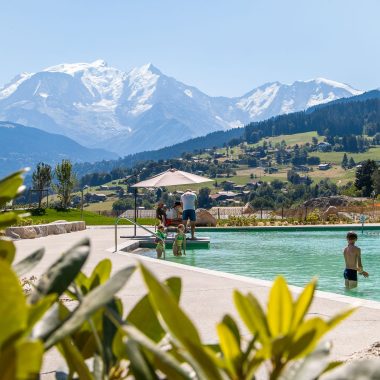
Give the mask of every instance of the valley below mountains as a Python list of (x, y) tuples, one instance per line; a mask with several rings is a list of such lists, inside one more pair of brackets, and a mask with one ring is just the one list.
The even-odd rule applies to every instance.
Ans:
[(101, 60), (90, 63), (63, 64), (47, 68), (37, 73), (24, 73), (15, 78), (0, 90), (0, 120), (17, 123), (42, 130), (48, 133), (63, 135), (88, 148), (99, 148), (109, 151), (98, 157), (99, 159), (111, 157), (113, 152), (123, 156), (143, 151), (155, 150), (216, 131), (241, 127), (251, 122), (264, 120), (274, 116), (302, 110), (338, 99), (349, 97), (364, 93), (347, 85), (322, 78), (285, 84), (277, 82), (267, 83), (239, 97), (211, 97), (194, 87), (185, 84), (164, 74), (151, 63), (125, 72), (109, 66)]

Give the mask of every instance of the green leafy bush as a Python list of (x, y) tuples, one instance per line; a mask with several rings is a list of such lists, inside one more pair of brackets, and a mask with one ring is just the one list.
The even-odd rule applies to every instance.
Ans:
[[(308, 380), (317, 379), (341, 363), (328, 361), (329, 346), (317, 344), (323, 336), (351, 313), (353, 309), (342, 312), (327, 320), (317, 317), (307, 317), (316, 287), (315, 281), (310, 282), (294, 301), (284, 278), (278, 276), (269, 294), (268, 306), (265, 310), (253, 294), (234, 291), (233, 298), (240, 321), (227, 313), (216, 326), (218, 341), (212, 345), (204, 343), (197, 328), (179, 305), (182, 286), (179, 278), (173, 277), (161, 282), (141, 263), (139, 269), (148, 291), (126, 314), (122, 301), (114, 295), (127, 283), (136, 268), (132, 266), (122, 269), (111, 276), (111, 260), (101, 260), (88, 276), (81, 271), (90, 253), (90, 242), (84, 239), (65, 252), (39, 277), (24, 278), (42, 259), (45, 252), (42, 248), (15, 264), (15, 247), (12, 241), (1, 238), (0, 246), (0, 380), (17, 379), (38, 379), (44, 354), (54, 346), (66, 361), (68, 372), (62, 375), (67, 379), (95, 380), (138, 379), (178, 379), (223, 380), (254, 379), (259, 368), (267, 367), (269, 380)], [(380, 374), (379, 363), (358, 363), (342, 369), (335, 379), (378, 379)], [(0, 181), (0, 208), (21, 190), (21, 171)], [(0, 215), (0, 229), (17, 222), (18, 215), (8, 212)], [(68, 300), (73, 301), (70, 310), (64, 303)], [(249, 334), (240, 332), (243, 324)]]

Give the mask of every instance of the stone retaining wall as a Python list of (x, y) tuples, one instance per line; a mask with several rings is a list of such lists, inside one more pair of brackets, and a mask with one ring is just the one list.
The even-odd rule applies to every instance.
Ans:
[(10, 227), (5, 230), (6, 236), (16, 239), (30, 239), (52, 235), (62, 234), (67, 233), (84, 230), (86, 229), (86, 225), (84, 221), (80, 221), (70, 222), (63, 221), (61, 222), (55, 222), (48, 224), (35, 225), (27, 226)]

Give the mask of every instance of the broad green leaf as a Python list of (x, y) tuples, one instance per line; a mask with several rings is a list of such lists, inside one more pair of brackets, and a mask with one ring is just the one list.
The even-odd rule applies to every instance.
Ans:
[(23, 293), (19, 280), (8, 264), (4, 260), (0, 260), (0, 338), (0, 347), (10, 338), (14, 335), (21, 333), (26, 329), (28, 312), (24, 294)]
[(88, 239), (83, 239), (62, 255), (41, 277), (35, 288), (29, 296), (29, 302), (32, 304), (37, 302), (42, 297), (49, 294), (55, 293), (59, 296), (65, 291), (80, 271), (88, 257), (90, 250), (90, 243)]
[(153, 307), (159, 314), (163, 322), (172, 336), (179, 344), (184, 346), (188, 354), (186, 352), (186, 358), (198, 374), (201, 379), (211, 379), (216, 380), (221, 379), (219, 370), (215, 366), (211, 358), (205, 351), (201, 343), (199, 333), (191, 321), (178, 305), (175, 298), (168, 287), (157, 280), (154, 276), (144, 265), (140, 263), (141, 271), (145, 282), (149, 290), (149, 294)]
[(291, 325), (291, 331), (294, 331), (302, 322), (306, 314), (309, 309), (312, 302), (316, 286), (316, 281), (314, 278), (303, 290), (296, 301), (294, 305), (293, 317)]
[(329, 326), (320, 318), (311, 318), (299, 326), (293, 339), (292, 346), (289, 351), (288, 359), (300, 358), (312, 352), (316, 346), (322, 336), (329, 330)]
[[(104, 364), (108, 372), (112, 365), (115, 360), (115, 356), (112, 350), (112, 345), (114, 340), (117, 333), (117, 327), (113, 322), (103, 310), (101, 310), (102, 316), (102, 343), (104, 355), (105, 362)], [(118, 314), (121, 320), (123, 316), (122, 311), (122, 302), (118, 302), (113, 298), (106, 306), (107, 309), (112, 310), (114, 315)]]
[(22, 260), (12, 266), (14, 270), (18, 276), (21, 276), (28, 272), (32, 269), (40, 262), (44, 255), (45, 250), (43, 248), (34, 252)]
[(258, 339), (265, 345), (269, 343), (269, 335), (268, 328), (264, 312), (260, 304), (254, 296), (250, 294), (245, 296), (235, 289), (234, 294), (234, 302), (240, 316), (250, 332), (254, 335), (258, 334)]
[(93, 290), (84, 297), (78, 307), (74, 309), (65, 323), (50, 335), (45, 343), (45, 349), (49, 348), (65, 337), (71, 334), (79, 328), (95, 311), (104, 306), (112, 300), (114, 296), (125, 284), (129, 280), (135, 269), (133, 265), (118, 272), (108, 280), (105, 284), (101, 285)]
[(107, 259), (103, 259), (105, 260), (100, 261), (94, 269), (91, 274), (88, 280), (89, 287), (88, 291), (89, 291), (102, 284), (106, 282), (110, 277), (112, 268), (112, 264), (111, 260)]
[(126, 334), (132, 339), (139, 343), (143, 347), (147, 354), (151, 355), (155, 367), (165, 374), (168, 379), (177, 380), (189, 380), (192, 378), (187, 370), (183, 368), (173, 355), (171, 355), (160, 348), (155, 342), (151, 340), (144, 334), (133, 326), (127, 325), (123, 327)]
[(14, 225), (19, 219), (18, 215), (16, 213), (12, 212), (8, 212), (2, 213), (0, 211), (0, 230), (4, 229), (9, 226)]
[[(156, 342), (159, 342), (166, 334), (161, 325), (152, 306), (148, 295), (146, 295), (138, 302), (128, 315), (126, 319), (127, 321), (135, 326), (139, 329), (144, 332), (145, 335)], [(169, 287), (178, 304), (179, 300), (181, 291), (181, 282), (180, 278), (176, 277), (172, 277), (165, 281), (166, 285)]]
[(237, 324), (233, 318), (228, 314), (226, 314), (223, 318), (222, 322), (226, 325), (227, 325), (230, 330), (234, 335), (239, 347), (240, 347), (241, 343), (241, 338), (239, 328)]
[(129, 369), (132, 374), (134, 379), (139, 380), (154, 380), (159, 379), (154, 370), (151, 364), (147, 359), (137, 343), (131, 339), (125, 339), (124, 344), (125, 342), (125, 347), (127, 355), (130, 361), (130, 365)]
[(209, 352), (202, 347), (202, 345), (196, 344), (192, 342), (188, 342), (186, 346), (189, 355), (184, 353), (184, 356), (189, 362), (193, 367), (198, 376), (199, 379), (212, 380), (223, 380), (223, 376), (219, 368), (215, 365), (216, 361), (215, 359), (211, 357), (211, 351)]
[(300, 336), (295, 340), (293, 341), (288, 354), (287, 360), (291, 360), (300, 357), (304, 356), (304, 352), (310, 352), (313, 348), (318, 342), (318, 328), (313, 328), (307, 331), (306, 331)]
[(0, 180), (0, 207), (4, 206), (7, 202), (15, 198), (18, 193), (23, 181), (22, 174), (26, 171), (22, 170), (10, 175)]
[(201, 343), (199, 333), (191, 321), (178, 305), (178, 304), (174, 296), (168, 287), (158, 281), (155, 277), (144, 265), (140, 264), (141, 271), (145, 282), (149, 290), (149, 297), (155, 310), (159, 313), (168, 329), (175, 338), (185, 346), (189, 342), (200, 345)]
[(223, 323), (219, 323), (217, 326), (217, 331), (220, 345), (227, 367), (232, 375), (233, 378), (237, 378), (239, 373), (240, 368), (240, 364), (239, 362), (242, 355), (239, 344), (234, 334), (227, 325)]
[(38, 379), (42, 363), (43, 355), (44, 351), (42, 342), (38, 341), (27, 341), (21, 343), (17, 345), (16, 352), (17, 361), (16, 368), (16, 379), (21, 380), (34, 379)]
[(55, 294), (53, 294), (45, 297), (40, 300), (35, 304), (31, 305), (28, 305), (28, 318), (27, 323), (28, 333), (38, 321), (40, 321), (43, 316), (50, 308), (56, 299), (56, 298)]
[(327, 321), (327, 325), (329, 326), (329, 330), (333, 328), (342, 321), (348, 317), (355, 311), (358, 309), (356, 308), (351, 308), (349, 309), (344, 311), (337, 314)]
[(283, 277), (279, 276), (276, 279), (271, 289), (269, 298), (268, 309), (268, 323), (270, 331), (272, 336), (276, 336), (286, 334), (289, 330), (292, 321), (293, 311), (293, 300), (287, 285)]
[(345, 362), (339, 361), (331, 361), (333, 362), (329, 362), (325, 369), (323, 370), (323, 374), (327, 373), (341, 366)]
[(76, 347), (71, 341), (70, 338), (66, 337), (59, 342), (60, 350), (65, 359), (67, 364), (72, 372), (78, 373), (79, 379), (84, 380), (94, 380), (94, 379), (81, 354)]
[(272, 359), (275, 358), (277, 359), (285, 357), (290, 344), (292, 344), (291, 337), (292, 339), (291, 335), (282, 335), (275, 338), (272, 340), (271, 351), (271, 355)]
[(4, 238), (0, 239), (0, 259), (4, 259), (7, 263), (12, 263), (14, 259), (16, 250), (15, 247), (14, 243), (10, 240), (6, 240)]

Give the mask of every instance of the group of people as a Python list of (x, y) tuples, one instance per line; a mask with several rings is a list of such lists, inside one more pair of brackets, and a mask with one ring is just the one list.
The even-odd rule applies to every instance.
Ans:
[[(167, 211), (161, 201), (158, 205), (156, 214), (160, 222), (156, 238), (156, 245), (157, 257), (161, 258), (165, 248), (165, 241), (166, 237), (165, 230), (165, 226), (179, 222), (173, 244), (173, 254), (176, 256), (186, 255), (186, 228), (188, 220), (190, 220), (191, 230), (191, 239), (195, 239), (195, 223), (196, 219), (195, 204), (197, 197), (189, 188), (181, 197), (181, 202), (175, 202), (173, 208)], [(361, 249), (355, 244), (359, 237), (355, 232), (351, 231), (346, 234), (347, 246), (343, 252), (345, 263), (345, 269), (343, 274), (345, 282), (346, 289), (352, 289), (357, 287), (358, 279), (358, 273), (365, 278), (369, 276), (368, 272), (364, 271), (361, 259)]]
[(185, 193), (181, 197), (181, 201), (175, 202), (173, 207), (169, 210), (165, 207), (163, 202), (159, 202), (156, 211), (156, 216), (160, 223), (156, 236), (156, 246), (157, 258), (161, 258), (165, 250), (165, 241), (166, 237), (165, 230), (165, 226), (177, 225), (177, 231), (173, 243), (173, 254), (176, 256), (182, 256), (182, 254), (186, 255), (186, 230), (188, 221), (190, 221), (191, 235), (191, 239), (195, 240), (195, 230), (196, 214), (195, 209), (197, 198), (196, 194), (189, 189), (187, 189)]

